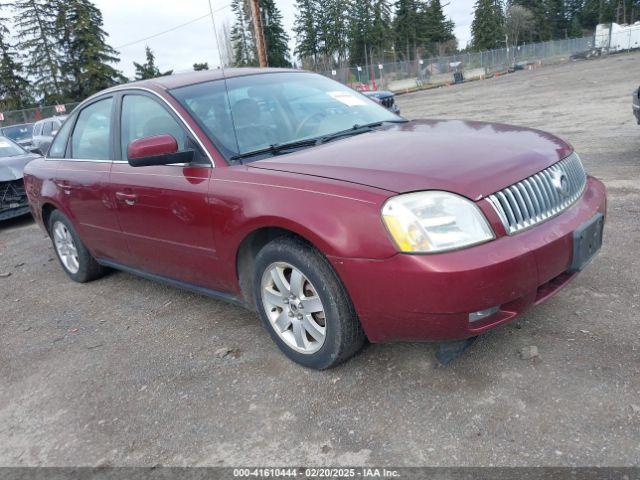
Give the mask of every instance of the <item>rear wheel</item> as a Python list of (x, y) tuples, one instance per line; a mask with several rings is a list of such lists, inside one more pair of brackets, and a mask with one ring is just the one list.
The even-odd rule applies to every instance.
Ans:
[(346, 291), (330, 265), (322, 255), (306, 243), (296, 238), (283, 237), (270, 242), (256, 256), (254, 276), (254, 291), (258, 309), (263, 323), (280, 349), (291, 359), (307, 367), (318, 369), (324, 369), (334, 366), (351, 357), (362, 347), (365, 337)]
[(84, 283), (98, 278), (105, 274), (105, 268), (98, 264), (88, 251), (81, 241), (69, 219), (59, 210), (56, 210), (50, 214), (49, 223), (49, 230), (57, 256), (64, 270), (71, 279), (80, 283)]

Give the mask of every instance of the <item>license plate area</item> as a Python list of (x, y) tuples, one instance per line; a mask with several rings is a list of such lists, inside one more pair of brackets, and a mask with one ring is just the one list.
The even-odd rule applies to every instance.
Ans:
[(569, 272), (574, 272), (582, 270), (593, 258), (602, 245), (604, 218), (603, 214), (599, 213), (589, 221), (573, 232), (573, 257)]

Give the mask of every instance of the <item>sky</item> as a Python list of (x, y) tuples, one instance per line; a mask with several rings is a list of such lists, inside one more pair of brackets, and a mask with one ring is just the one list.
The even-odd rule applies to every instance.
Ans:
[[(109, 35), (109, 44), (119, 51), (121, 61), (118, 67), (126, 76), (133, 77), (134, 73), (133, 61), (144, 63), (144, 45), (149, 45), (154, 52), (157, 64), (161, 71), (172, 69), (177, 72), (191, 69), (194, 62), (208, 62), (211, 67), (219, 65), (219, 57), (211, 20), (207, 15), (209, 11), (209, 0), (93, 0), (103, 13), (105, 30)], [(443, 0), (445, 14), (456, 23), (455, 33), (462, 49), (470, 39), (470, 29), (474, 0)], [(290, 45), (292, 49), (295, 44), (292, 31), (295, 15), (295, 0), (276, 0), (276, 4), (282, 13), (285, 28), (291, 38)], [(219, 35), (224, 22), (233, 23), (233, 17), (229, 6), (230, 0), (211, 0)], [(147, 39), (146, 38), (171, 29), (172, 31)], [(178, 27), (189, 22), (193, 22), (183, 27)]]

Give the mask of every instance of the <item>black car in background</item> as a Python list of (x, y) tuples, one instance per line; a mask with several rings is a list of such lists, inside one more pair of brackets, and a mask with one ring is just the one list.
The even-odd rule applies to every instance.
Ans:
[(638, 124), (640, 124), (640, 87), (634, 92), (632, 101), (633, 103), (633, 112), (637, 120)]
[(23, 182), (23, 172), (24, 168), (30, 161), (39, 157), (39, 155), (32, 154), (7, 137), (0, 136), (0, 221), (26, 214), (29, 210), (28, 201)]
[(0, 128), (0, 135), (8, 138), (28, 151), (32, 148), (33, 140), (33, 133), (34, 123), (24, 123)]
[(374, 91), (361, 91), (364, 95), (373, 99), (389, 110), (398, 115), (400, 114), (400, 110), (395, 101), (395, 97), (393, 93), (389, 91), (383, 90), (376, 90)]

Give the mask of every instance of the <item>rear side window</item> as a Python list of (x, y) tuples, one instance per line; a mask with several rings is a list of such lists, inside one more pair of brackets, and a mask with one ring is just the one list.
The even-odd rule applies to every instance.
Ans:
[(185, 131), (166, 109), (156, 101), (146, 96), (140, 95), (125, 95), (122, 102), (121, 127), (121, 145), (123, 158), (127, 158), (127, 151), (129, 143), (137, 139), (164, 134), (172, 135), (177, 140), (178, 148), (181, 152), (186, 149), (186, 144), (187, 136)]
[(64, 158), (68, 139), (71, 128), (73, 121), (67, 121), (61, 128), (53, 141), (51, 145), (47, 156), (50, 158)]
[(103, 99), (88, 106), (81, 111), (79, 115), (72, 135), (71, 146), (71, 155), (73, 159), (107, 160), (111, 159), (110, 152), (111, 116), (113, 98)]

